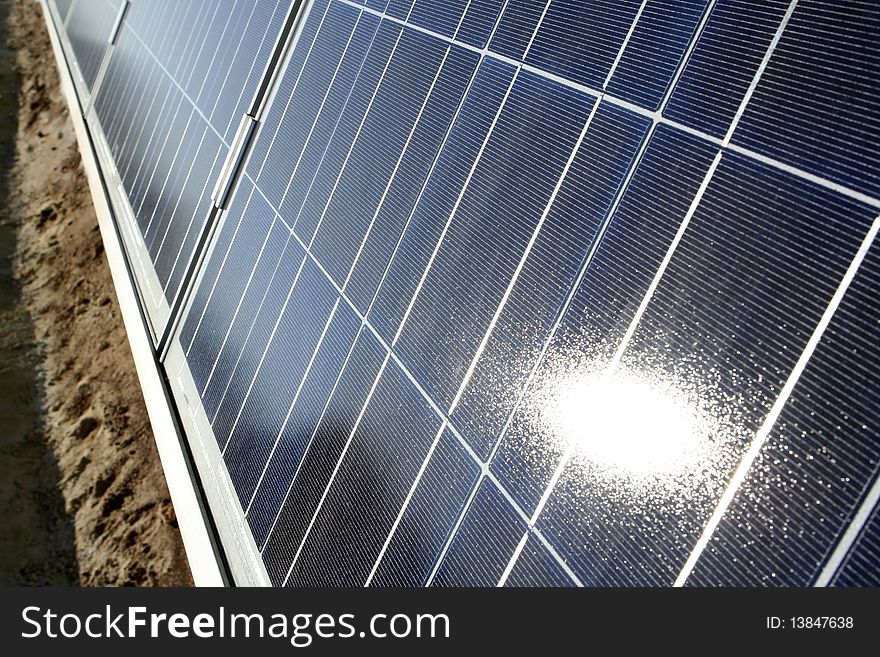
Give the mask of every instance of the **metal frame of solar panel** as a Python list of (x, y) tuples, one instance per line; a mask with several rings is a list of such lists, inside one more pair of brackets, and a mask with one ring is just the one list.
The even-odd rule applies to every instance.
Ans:
[(342, 0), (191, 2), (49, 1), (152, 341), (153, 368), (167, 378), (167, 404), (178, 415), (193, 486), (201, 492), (233, 583), (299, 586), (614, 585), (876, 585), (880, 439), (880, 244), (880, 52), (880, 6), (807, 0), (634, 0), (582, 3), (571, 0)]

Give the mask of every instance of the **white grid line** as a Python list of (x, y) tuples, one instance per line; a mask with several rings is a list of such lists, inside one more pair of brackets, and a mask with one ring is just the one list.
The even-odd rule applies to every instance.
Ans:
[(768, 436), (788, 401), (800, 377), (822, 338), (828, 326), (880, 229), (880, 216), (874, 221), (856, 253), (793, 369), (776, 399), (769, 413), (755, 435), (725, 489), (712, 514), (674, 584), (678, 587), (683, 586), (709, 542), (716, 529), (761, 451)]

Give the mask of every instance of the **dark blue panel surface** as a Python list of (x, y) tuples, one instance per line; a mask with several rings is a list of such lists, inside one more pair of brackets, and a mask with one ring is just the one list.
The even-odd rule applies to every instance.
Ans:
[[(687, 583), (695, 585), (737, 584), (746, 586), (767, 585), (808, 586), (814, 582), (866, 491), (876, 478), (880, 454), (880, 366), (876, 328), (880, 323), (880, 307), (876, 302), (876, 283), (880, 270), (880, 250), (875, 246), (863, 263), (768, 438), (760, 454)], [(830, 206), (847, 206), (839, 200)]]
[(719, 0), (714, 6), (707, 22), (664, 110), (665, 116), (718, 137), (725, 135), (790, 3), (786, 0)]
[(398, 587), (422, 586), (426, 583), (446, 541), (449, 537), (468, 497), (479, 476), (479, 468), (447, 428), (443, 434), (386, 548), (370, 585), (375, 586)]
[(249, 502), (245, 504), (249, 524), (258, 545), (262, 546), (289, 486), (296, 474), (326, 409), (328, 401), (339, 381), (339, 374), (344, 368), (352, 350), (361, 322), (346, 304), (340, 302), (337, 306), (306, 377), (295, 391), (291, 406), (287, 411), (275, 448), (269, 459), (263, 479)]
[(550, 0), (543, 3), (532, 0), (509, 0), (503, 12), (489, 46), (492, 51), (502, 54), (517, 60), (521, 60), (525, 57), (541, 18), (549, 4)]
[(526, 59), (526, 63), (595, 89), (602, 89), (641, 5), (639, 0), (599, 0), (585, 4), (577, 0), (556, 0), (551, 2), (537, 32)]
[(361, 245), (375, 218), (376, 212), (409, 138), (448, 51), (443, 43), (408, 29), (402, 36), (382, 77), (381, 83), (370, 101), (369, 110), (359, 126), (356, 139), (345, 156), (344, 169), (336, 182), (313, 239), (311, 250), (322, 263), (331, 277), (341, 286), (345, 284), (359, 254)]
[[(293, 566), (287, 584), (291, 586), (359, 586), (365, 583), (414, 481), (438, 435), (441, 421), (414, 386), (395, 363), (389, 362), (378, 380), (348, 445), (298, 559)], [(335, 565), (331, 568), (325, 567), (328, 562)]]
[(456, 34), (456, 39), (463, 42), (481, 49), (485, 47), (494, 28), (504, 3), (503, 0), (471, 0)]
[(413, 24), (427, 29), (447, 37), (454, 37), (468, 4), (468, 0), (416, 0), (407, 20)]
[(301, 465), (286, 494), (285, 500), (265, 543), (263, 558), (273, 585), (284, 584), (291, 565), (338, 462), (387, 353), (367, 330), (362, 330), (351, 355), (342, 371), (340, 380), (316, 429)]
[[(359, 18), (330, 85), (324, 89), (315, 111), (320, 110), (309, 127), (303, 147), (288, 151), (283, 140), (279, 145), (280, 151), (270, 157), (263, 169), (273, 166), (284, 167), (288, 173), (288, 180), (279, 206), (282, 214), (290, 225), (295, 226), (328, 153), (330, 157), (323, 171), (329, 175), (320, 181), (298, 234), (309, 243), (336, 176), (330, 177), (331, 172), (338, 174), (344, 154), (354, 137), (357, 125), (364, 112), (399, 33), (399, 27), (385, 25), (380, 34), (378, 18), (364, 13)], [(337, 130), (342, 122), (342, 113), (351, 104), (343, 129), (337, 136)], [(307, 97), (309, 89), (306, 85), (298, 97)], [(376, 49), (371, 48), (375, 40)]]
[(455, 534), (431, 584), (435, 586), (495, 586), (500, 579), (526, 529), (526, 524), (515, 512), (498, 489), (488, 478), (484, 478), (470, 505), (458, 530)]
[(513, 288), (454, 412), (453, 420), (476, 452), (486, 459), (515, 404), (517, 397), (544, 345), (582, 264), (596, 243), (597, 237), (649, 127), (648, 119), (604, 103), (596, 112), (571, 164)]
[(540, 541), (530, 534), (506, 581), (504, 586), (513, 587), (568, 587), (573, 585), (573, 581), (558, 562)]
[(733, 142), (877, 198), (880, 193), (880, 53), (875, 46), (880, 27), (880, 5), (849, 0), (831, 4), (808, 0), (798, 4), (742, 118)]
[(607, 88), (608, 93), (630, 101), (652, 110), (658, 108), (693, 36), (709, 0), (656, 0), (647, 3), (624, 50)]
[[(561, 436), (577, 445), (537, 524), (584, 583), (611, 585), (670, 585), (675, 581), (725, 488), (727, 480), (776, 399), (867, 232), (874, 210), (819, 189), (804, 181), (736, 155), (724, 155), (617, 367), (602, 384), (608, 386), (626, 376), (629, 403), (652, 409), (654, 441), (664, 441), (679, 454), (660, 470), (661, 458), (645, 467), (636, 454), (610, 452), (603, 446), (610, 441), (641, 444), (627, 432), (639, 430), (638, 419), (591, 417), (604, 435), (590, 436), (591, 425), (569, 429)], [(610, 554), (628, 555), (611, 563)]]
[(369, 319), (387, 341), (393, 339), (448, 218), (452, 212), (459, 196), (512, 82), (513, 67), (490, 60), (484, 60), (478, 71), (439, 159), (418, 202), (369, 315)]
[(243, 507), (247, 505), (267, 463), (269, 455), (284, 423), (288, 409), (320, 346), (325, 329), (338, 299), (336, 291), (310, 259), (306, 260), (276, 322), (269, 342), (263, 351), (259, 366), (246, 393), (223, 454), (232, 481)]
[(449, 408), (511, 279), (557, 184), (592, 107), (593, 98), (556, 83), (528, 73), (519, 74), (490, 137), (451, 218), (408, 315), (397, 345), (398, 353), (436, 401)]
[(877, 567), (880, 558), (880, 506), (874, 511), (866, 526), (848, 555), (833, 583), (836, 586), (880, 586), (880, 571)]
[(542, 416), (549, 402), (548, 391), (553, 391), (568, 364), (596, 367), (612, 356), (636, 312), (711, 163), (716, 150), (710, 144), (661, 126), (653, 134), (618, 207), (596, 251), (588, 260), (583, 278), (552, 342), (506, 431), (492, 464), (493, 470), (527, 512), (534, 510), (557, 464), (564, 446), (559, 444), (552, 427), (547, 427)]
[(362, 313), (367, 313), (369, 309), (421, 192), (464, 97), (465, 92), (478, 62), (478, 56), (462, 48), (452, 47), (423, 109), (386, 191), (371, 227), (366, 236), (345, 289), (347, 295)]

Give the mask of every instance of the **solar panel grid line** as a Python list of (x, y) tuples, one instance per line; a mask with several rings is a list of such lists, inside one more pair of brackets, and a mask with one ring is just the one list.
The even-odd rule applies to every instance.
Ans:
[[(544, 5), (544, 8), (539, 17), (531, 36), (526, 44), (525, 50), (523, 52), (522, 61), (525, 62), (529, 55), (529, 51), (531, 50), (539, 31), (544, 23), (544, 19), (547, 15), (547, 10), (550, 9), (550, 4), (554, 0), (547, 0), (547, 4)], [(501, 25), (501, 19), (504, 15), (503, 9), (498, 18), (498, 24)], [(492, 42), (492, 37), (486, 42), (487, 50)], [(503, 8), (507, 9), (506, 3)], [(496, 36), (493, 32), (492, 36)]]
[(413, 294), (399, 324), (392, 340), (392, 347), (399, 338), (435, 259), (443, 243), (445, 237), (455, 217), (457, 209), (467, 190), (470, 180), (478, 166), (482, 155), (489, 141), (493, 131), (515, 84), (521, 69), (517, 68), (510, 82), (506, 92), (498, 107), (496, 113), (477, 154), (446, 222)]
[(448, 420), (444, 420), (441, 424), (417, 473), (389, 530), (382, 546), (363, 585), (365, 587), (369, 587), (404, 516), (409, 504), (416, 492), (422, 477), (427, 469), (433, 455), (448, 424)]
[(342, 290), (346, 289), (374, 227), (375, 222), (380, 213), (386, 198), (394, 183), (400, 166), (404, 159), (411, 141), (417, 130), (424, 111), (432, 97), (436, 84), (440, 77), (450, 52), (451, 48), (447, 47), (434, 77), (417, 114), (400, 154), (390, 175), (365, 233), (361, 241), (355, 256), (341, 285)]
[(755, 75), (752, 80), (740, 104), (729, 128), (723, 139), (722, 145), (726, 147), (730, 144), (732, 137), (742, 118), (744, 112), (756, 89), (771, 58), (797, 6), (798, 0), (791, 0), (788, 8), (780, 23)]
[[(298, 156), (288, 183), (278, 203), (279, 208), (284, 204), (303, 157), (306, 153), (316, 126), (320, 119), (325, 104), (333, 88), (333, 83), (343, 64), (348, 48), (354, 38), (361, 19), (366, 12), (361, 8), (346, 45), (334, 72), (333, 77), (322, 100), (321, 104), (310, 129), (308, 138), (301, 152)], [(366, 55), (371, 47), (378, 32), (378, 25), (370, 41), (364, 56), (361, 60), (356, 74), (333, 128), (331, 136), (328, 140), (311, 182), (313, 184), (328, 149), (332, 141), (332, 138), (344, 114), (348, 102), (355, 87), (355, 82), (359, 77), (364, 65), (366, 61)], [(295, 228), (299, 213), (288, 224), (293, 232)], [(304, 196), (303, 203), (311, 188), (311, 184), (308, 190)]]
[(446, 413), (451, 416), (458, 404), (474, 372), (493, 331), (506, 306), (508, 300), (530, 255), (532, 249), (561, 189), (570, 168), (583, 142), (601, 103), (601, 99), (595, 102), (585, 122), (564, 166), (557, 182), (537, 223), (499, 303), (472, 358), (449, 408)]
[[(642, 2), (617, 53), (617, 55), (610, 68), (602, 85), (602, 90), (606, 89), (618, 67), (625, 51), (629, 43), (647, 4), (648, 0), (642, 0)], [(524, 59), (528, 56), (526, 52)]]
[(842, 570), (845, 561), (850, 554), (856, 541), (861, 535), (872, 514), (876, 514), (880, 497), (880, 477), (876, 477), (857, 509), (824, 565), (813, 586), (828, 586)]
[[(245, 397), (245, 400), (249, 394), (259, 374), (260, 368), (271, 343), (272, 337), (277, 329), (278, 325), (276, 321), (276, 324), (272, 331), (272, 333), (264, 351), (260, 358), (259, 364), (256, 369)], [(367, 107), (367, 109), (364, 113), (364, 115), (361, 120), (358, 129), (358, 135), (369, 112), (369, 110), (381, 84), (381, 76), (379, 82), (373, 92), (370, 102)], [(318, 229), (324, 217), (324, 214), (322, 214), (318, 221), (318, 225), (305, 249), (310, 252), (314, 240), (318, 233)], [(393, 53), (396, 48), (402, 34), (402, 30), (398, 35), (394, 48), (385, 65), (382, 76), (383, 78), (393, 55)], [(290, 294), (285, 302), (283, 306), (279, 315), (279, 320), (285, 309), (290, 298)], [(243, 409), (243, 405), (239, 410), (239, 414), (234, 422), (232, 431), (233, 431), (238, 422), (238, 417), (240, 417), (241, 410)], [(357, 134), (356, 134), (351, 146), (349, 149), (348, 154), (350, 154), (355, 142), (357, 141)], [(304, 259), (300, 267), (300, 272), (306, 261)], [(280, 214), (276, 216), (283, 221), (284, 221)], [(337, 177), (337, 181), (334, 185), (334, 191), (335, 189), (335, 184), (338, 184), (339, 177)], [(293, 228), (291, 227), (291, 234), (293, 234)], [(299, 271), (297, 274), (297, 281), (299, 276)], [(296, 285), (296, 281), (294, 281), (294, 289)], [(291, 293), (293, 292), (293, 288), (291, 288)], [(341, 177), (341, 169), (339, 174)], [(225, 392), (224, 397), (225, 399)]]
[[(527, 541), (531, 533), (527, 530), (523, 534), (503, 572), (496, 585), (499, 588), (505, 586), (512, 571), (520, 557)], [(642, 9), (647, 1), (647, 0), (643, 2)]]
[(376, 376), (368, 392), (365, 400), (348, 436), (327, 484), (303, 536), (297, 548), (282, 585), (286, 585), (307, 541), (309, 535), (338, 472), (352, 443), (353, 438), (363, 418), (370, 401), (380, 381), (390, 359), (390, 351), (384, 358)]
[[(255, 179), (259, 182), (263, 168), (268, 160), (280, 131), (281, 126), (286, 118), (306, 66), (317, 41), (317, 36), (321, 31), (332, 3), (327, 2), (311, 43), (308, 48), (303, 65), (300, 69), (284, 109), (278, 121), (262, 160), (258, 165)], [(267, 106), (277, 101), (277, 90), (284, 72), (289, 64), (289, 58), (293, 53), (295, 43), (290, 46), (288, 59), (280, 65), (275, 81), (274, 87), (268, 94)], [(306, 14), (303, 18), (302, 23), (307, 19), (314, 5), (312, 2), (306, 2)], [(294, 38), (298, 39), (299, 34)]]
[(880, 217), (876, 218), (851, 262), (827, 307), (773, 405), (770, 412), (755, 435), (733, 474), (727, 483), (723, 494), (675, 582), (674, 586), (683, 586), (708, 543), (752, 465), (757, 458), (766, 439), (787, 402), (800, 376), (810, 359), (847, 290), (880, 230)]

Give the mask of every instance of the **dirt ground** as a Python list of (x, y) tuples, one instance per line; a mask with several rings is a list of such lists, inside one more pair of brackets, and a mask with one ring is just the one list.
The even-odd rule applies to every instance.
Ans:
[(9, 183), (9, 202), (12, 218), (19, 225), (14, 271), (33, 324), (45, 411), (42, 426), (57, 465), (58, 486), (72, 529), (78, 582), (83, 585), (190, 585), (191, 579), (119, 311), (73, 129), (59, 87), (53, 54), (39, 5), (32, 0), (14, 0), (8, 23), (8, 33), (21, 80), (16, 155)]

